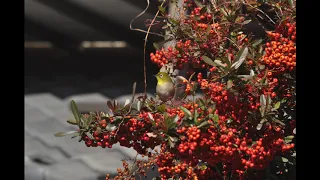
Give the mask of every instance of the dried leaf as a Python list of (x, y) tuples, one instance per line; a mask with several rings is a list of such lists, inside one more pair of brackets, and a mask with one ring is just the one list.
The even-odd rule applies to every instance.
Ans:
[(248, 47), (243, 47), (237, 54), (237, 55), (235, 59), (236, 62), (233, 64), (232, 64), (231, 68), (238, 69), (242, 64), (245, 60), (248, 54)]
[(294, 128), (293, 133), (294, 134), (296, 134), (296, 128)]
[(107, 101), (107, 105), (111, 111), (114, 111), (114, 108), (111, 101)]
[(74, 134), (79, 132), (77, 131), (70, 131), (66, 132), (59, 132), (53, 135), (56, 137), (63, 137), (64, 136)]

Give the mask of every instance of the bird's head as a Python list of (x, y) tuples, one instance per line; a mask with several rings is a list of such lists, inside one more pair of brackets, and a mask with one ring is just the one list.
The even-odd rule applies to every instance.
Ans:
[(161, 72), (157, 73), (156, 75), (154, 75), (157, 79), (159, 85), (160, 85), (167, 82), (172, 82), (172, 81), (169, 75), (165, 72)]

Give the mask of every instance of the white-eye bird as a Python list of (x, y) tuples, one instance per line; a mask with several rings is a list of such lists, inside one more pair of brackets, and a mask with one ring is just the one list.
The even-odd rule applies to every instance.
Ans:
[(184, 77), (180, 76), (177, 76), (175, 83), (172, 80), (168, 74), (169, 73), (164, 72), (160, 72), (155, 75), (155, 76), (157, 79), (157, 81), (156, 92), (159, 97), (161, 101), (165, 102), (170, 100), (179, 101), (177, 100), (182, 100), (185, 96), (185, 89), (186, 87), (184, 83), (183, 82), (187, 81)]

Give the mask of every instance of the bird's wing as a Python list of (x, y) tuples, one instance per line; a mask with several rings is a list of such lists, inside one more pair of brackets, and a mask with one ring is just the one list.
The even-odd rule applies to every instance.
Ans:
[(173, 99), (176, 100), (183, 100), (187, 96), (185, 92), (186, 88), (186, 83), (183, 83), (187, 81), (187, 79), (181, 76), (177, 76), (176, 78), (175, 85), (175, 94)]

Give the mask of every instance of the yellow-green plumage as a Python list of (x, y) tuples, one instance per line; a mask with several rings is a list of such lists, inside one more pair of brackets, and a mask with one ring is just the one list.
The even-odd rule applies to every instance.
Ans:
[(175, 93), (175, 88), (174, 84), (171, 79), (169, 75), (167, 73), (163, 72), (160, 72), (154, 76), (158, 79), (157, 80), (156, 92), (160, 99), (165, 102), (172, 99), (174, 97)]

